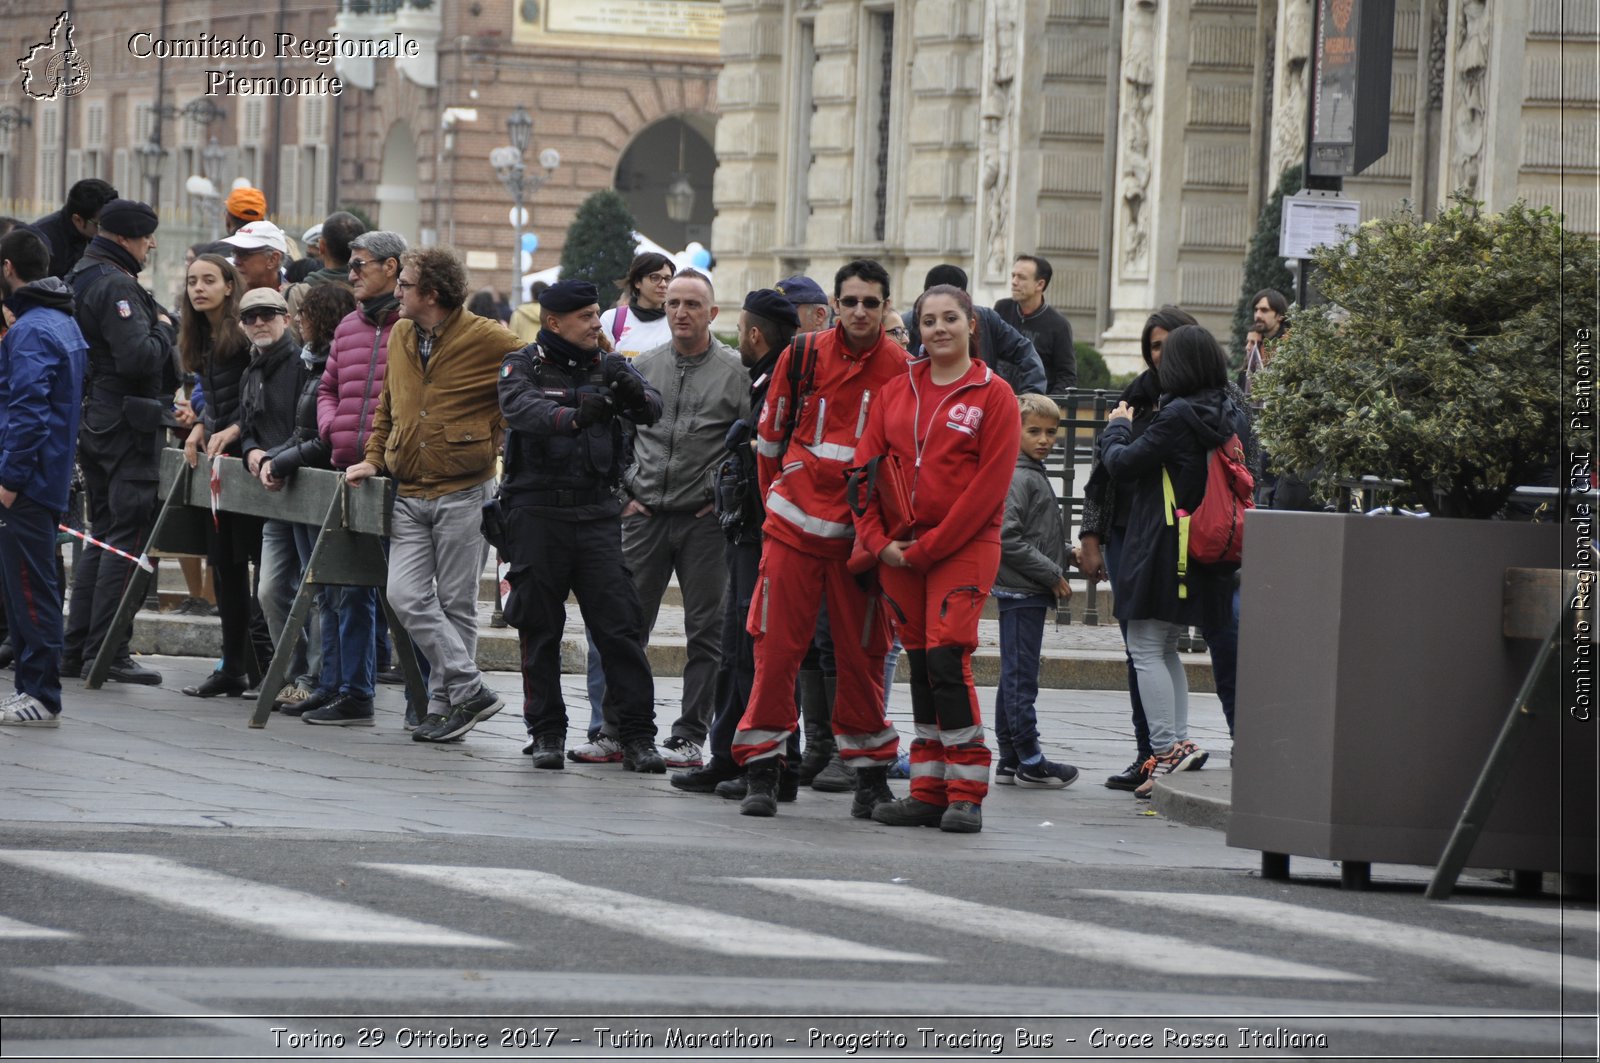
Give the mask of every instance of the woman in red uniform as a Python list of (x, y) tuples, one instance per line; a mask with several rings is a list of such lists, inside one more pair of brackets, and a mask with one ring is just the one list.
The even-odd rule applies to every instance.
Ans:
[(890, 383), (870, 412), (867, 429), (855, 452), (859, 463), (880, 456), (899, 464), (911, 496), (913, 525), (904, 538), (890, 539), (878, 494), (857, 522), (857, 536), (868, 555), (878, 558), (879, 580), (907, 652), (916, 735), (910, 749), (911, 797), (876, 805), (872, 818), (884, 824), (937, 826), (948, 832), (971, 833), (981, 830), (981, 803), (987, 792), (990, 762), (970, 667), (981, 609), (996, 576), (1000, 554), (1000, 526), (1020, 439), (1020, 417), (1013, 389), (975, 355), (976, 312), (966, 291), (940, 284), (923, 293), (915, 310), (925, 357), (909, 364), (906, 375)]

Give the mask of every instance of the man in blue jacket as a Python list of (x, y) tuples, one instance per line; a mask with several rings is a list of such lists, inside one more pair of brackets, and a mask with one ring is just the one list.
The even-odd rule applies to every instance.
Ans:
[(0, 701), (0, 726), (58, 727), (61, 704), (59, 661), (63, 638), (62, 594), (57, 580), (56, 527), (67, 507), (87, 357), (87, 344), (74, 319), (71, 291), (60, 279), (49, 275), (50, 250), (37, 233), (21, 228), (0, 238), (0, 294), (14, 323), (0, 342), (0, 581), (16, 649), (15, 694)]

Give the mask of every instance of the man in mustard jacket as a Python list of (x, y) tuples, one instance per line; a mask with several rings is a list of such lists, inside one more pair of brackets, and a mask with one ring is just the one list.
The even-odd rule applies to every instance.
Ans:
[(444, 742), (457, 738), (502, 709), (502, 700), (485, 685), (475, 662), (477, 589), (489, 548), (480, 531), (482, 505), (496, 497), (495, 469), (504, 427), (496, 384), (503, 357), (523, 345), (501, 324), (464, 310), (468, 281), (459, 257), (447, 248), (429, 247), (406, 253), (395, 287), (401, 319), (391, 334), (383, 389), (363, 460), (345, 471), (352, 486), (372, 476), (389, 475), (399, 491), (393, 508), (387, 594), (391, 607), (431, 666), (428, 714), (412, 735), (417, 742)]

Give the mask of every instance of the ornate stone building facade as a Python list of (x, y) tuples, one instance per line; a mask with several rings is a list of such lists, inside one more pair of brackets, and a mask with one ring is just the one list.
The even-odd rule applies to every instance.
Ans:
[[(825, 282), (842, 260), (863, 253), (886, 262), (903, 303), (917, 290), (928, 266), (959, 263), (985, 301), (1005, 295), (1008, 266), (1016, 253), (1038, 251), (1056, 266), (1049, 297), (1120, 371), (1136, 364), (1138, 331), (1152, 306), (1178, 301), (1222, 333), (1240, 292), (1242, 261), (1257, 215), (1282, 171), (1303, 157), (1314, 0), (726, 0), (713, 246), (720, 289), (744, 291), (803, 269)], [(1396, 0), (1389, 151), (1345, 188), (1369, 219), (1410, 201), (1431, 212), (1457, 186), (1498, 207), (1520, 197), (1564, 209), (1573, 228), (1596, 232), (1596, 13), (1594, 0)]]
[[(36, 100), (13, 62), (50, 37), (58, 10), (1, 0), (9, 75), (0, 89), (0, 211), (31, 220), (60, 206), (69, 185), (84, 177), (103, 177), (128, 196), (156, 200), (164, 220), (154, 269), (146, 276), (157, 292), (175, 292), (186, 244), (213, 237), (221, 217), (216, 200), (190, 195), (189, 180), (207, 170), (206, 147), (216, 138), (209, 174), (223, 193), (240, 177), (265, 190), (273, 218), (294, 236), (342, 205), (360, 208), (376, 223), (422, 243), (449, 243), (465, 252), (476, 284), (507, 290), (522, 271), (510, 196), (488, 160), (489, 152), (509, 141), (506, 120), (520, 105), (534, 121), (526, 167), (539, 173), (538, 154), (553, 147), (562, 161), (545, 185), (527, 197), (528, 231), (540, 237), (533, 268), (555, 265), (578, 204), (596, 190), (616, 188), (628, 199), (642, 232), (677, 251), (693, 240), (710, 244), (721, 7), (715, 0), (344, 0), (251, 7), (215, 0), (80, 0), (71, 6), (72, 46), (86, 76), (78, 90)], [(694, 194), (685, 218), (669, 218), (664, 199), (681, 174)], [(42, 53), (38, 90), (51, 63), (69, 45), (65, 38)], [(147, 181), (141, 168), (151, 144), (163, 152)]]
[[(558, 263), (566, 232), (580, 203), (597, 190), (616, 188), (628, 199), (642, 232), (673, 249), (710, 240), (721, 10), (714, 0), (516, 0), (369, 5), (345, 0), (334, 24), (341, 34), (381, 39), (399, 29), (435, 40), (427, 65), (380, 61), (366, 70), (345, 64), (358, 87), (343, 97), (337, 147), (339, 200), (365, 207), (378, 224), (424, 242), (446, 244), (463, 250), (475, 282), (505, 291), (526, 266), (539, 270)], [(530, 173), (540, 173), (539, 153), (555, 148), (561, 161), (546, 183), (526, 198), (527, 229), (540, 239), (530, 261), (519, 262), (510, 196), (487, 159), (491, 150), (508, 143), (507, 119), (520, 105), (534, 121), (525, 162)], [(684, 172), (697, 193), (690, 220), (673, 223), (662, 208), (665, 190), (678, 172)]]

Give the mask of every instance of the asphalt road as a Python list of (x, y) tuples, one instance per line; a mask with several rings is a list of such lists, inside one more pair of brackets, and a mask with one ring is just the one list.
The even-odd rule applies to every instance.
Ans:
[[(983, 835), (877, 827), (847, 817), (848, 796), (807, 793), (772, 821), (750, 821), (721, 799), (685, 795), (610, 765), (535, 774), (516, 751), (517, 717), (505, 712), (458, 747), (420, 747), (392, 726), (359, 733), (273, 721), (265, 733), (244, 730), (238, 705), (196, 703), (162, 690), (77, 693), (61, 731), (4, 733), (0, 750), (9, 822), (0, 829), (0, 1059), (843, 1058), (850, 1056), (1200, 1059), (1595, 1058), (1595, 909), (1519, 899), (1477, 877), (1447, 905), (1422, 899), (1422, 870), (1378, 869), (1372, 892), (1342, 893), (1333, 867), (1298, 860), (1293, 883), (1261, 881), (1252, 854), (1227, 849), (1220, 834), (1168, 823), (1095, 783), (1122, 762), (1115, 695), (1053, 692), (1044, 730), (1082, 763), (1087, 779), (1067, 792), (994, 791)], [(169, 662), (169, 685), (188, 681), (201, 662)]]

